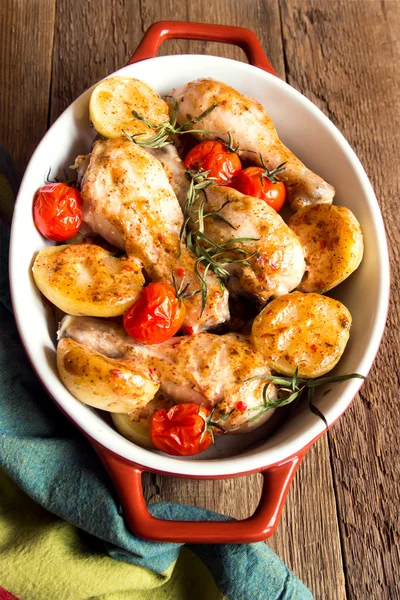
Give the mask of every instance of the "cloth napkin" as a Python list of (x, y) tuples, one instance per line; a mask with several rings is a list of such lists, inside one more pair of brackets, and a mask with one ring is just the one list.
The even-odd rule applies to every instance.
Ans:
[[(60, 412), (41, 386), (30, 366), (20, 342), (13, 317), (8, 284), (8, 257), (9, 231), (6, 223), (0, 223), (1, 258), (0, 331), (0, 571), (0, 600), (14, 596), (22, 600), (118, 600), (123, 599), (206, 600), (311, 600), (311, 593), (264, 543), (228, 545), (190, 545), (150, 542), (136, 538), (127, 528), (118, 498), (102, 465), (87, 441)], [(203, 509), (163, 501), (149, 506), (150, 513), (159, 518), (186, 520), (223, 520), (228, 518)], [(10, 222), (17, 182), (9, 155), (0, 147), (0, 212), (5, 222)]]

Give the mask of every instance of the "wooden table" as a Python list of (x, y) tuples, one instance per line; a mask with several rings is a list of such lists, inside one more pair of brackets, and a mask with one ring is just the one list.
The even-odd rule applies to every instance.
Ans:
[[(352, 0), (162, 0), (98, 0), (94, 2), (79, 0), (2, 0), (0, 7), (0, 142), (11, 151), (20, 176), (41, 136), (66, 106), (90, 85), (126, 63), (147, 28), (156, 20), (169, 19), (231, 24), (250, 28), (257, 34), (278, 75), (314, 102), (341, 130), (362, 161), (376, 191), (386, 225), (392, 260), (392, 302), (385, 336), (370, 377), (344, 416), (307, 454), (292, 485), (278, 530), (267, 543), (312, 590), (316, 599), (393, 600), (399, 597), (399, 441), (400, 415), (398, 405), (399, 367), (399, 189), (398, 185), (399, 149), (399, 59), (400, 5), (398, 1)], [(253, 511), (260, 493), (260, 477), (255, 475), (239, 480), (200, 482), (149, 476), (146, 485), (148, 500), (173, 500), (198, 505), (243, 518)], [(215, 43), (172, 41), (162, 45), (161, 54), (197, 52), (245, 60), (242, 50)]]

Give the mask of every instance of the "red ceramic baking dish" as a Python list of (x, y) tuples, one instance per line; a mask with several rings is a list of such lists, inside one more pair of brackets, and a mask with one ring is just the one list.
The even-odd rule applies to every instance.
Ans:
[[(253, 542), (267, 538), (276, 528), (291, 481), (308, 448), (326, 431), (324, 422), (302, 405), (274, 431), (265, 436), (262, 431), (224, 438), (210, 452), (197, 458), (181, 459), (137, 446), (120, 435), (104, 414), (77, 401), (61, 383), (57, 374), (55, 349), (56, 325), (52, 312), (45, 308), (32, 279), (31, 269), (35, 253), (49, 243), (37, 232), (31, 216), (34, 192), (42, 185), (50, 165), (55, 172), (72, 163), (76, 155), (89, 152), (95, 134), (89, 125), (88, 106), (91, 90), (87, 90), (63, 113), (46, 134), (33, 155), (22, 182), (16, 205), (12, 231), (10, 260), (12, 297), (19, 331), (28, 355), (41, 381), (62, 411), (83, 431), (103, 462), (118, 492), (128, 526), (137, 535), (146, 539), (179, 542)], [(346, 304), (353, 316), (353, 325), (349, 343), (335, 373), (340, 374), (356, 372), (367, 375), (378, 349), (386, 319), (389, 288), (389, 267), (385, 234), (379, 207), (370, 183), (357, 157), (341, 134), (323, 113), (302, 95), (277, 77), (258, 40), (251, 31), (235, 27), (178, 22), (160, 22), (151, 26), (129, 63), (115, 73), (142, 79), (163, 95), (173, 88), (199, 77), (211, 77), (225, 82), (262, 103), (273, 120), (283, 142), (310, 168), (336, 187), (335, 202), (351, 209), (361, 224), (365, 241), (365, 254), (360, 268), (334, 291), (334, 297)], [(242, 521), (216, 522), (180, 522), (155, 519), (147, 510), (142, 491), (141, 475), (145, 471), (199, 479), (225, 478), (259, 472), (264, 476), (262, 496), (254, 515)], [(183, 38), (218, 41), (239, 45), (246, 54), (250, 65), (214, 56), (186, 55), (156, 57), (158, 47), (167, 38)], [(360, 380), (349, 380), (338, 385), (327, 395), (322, 388), (314, 401), (331, 426), (347, 408), (360, 386)]]

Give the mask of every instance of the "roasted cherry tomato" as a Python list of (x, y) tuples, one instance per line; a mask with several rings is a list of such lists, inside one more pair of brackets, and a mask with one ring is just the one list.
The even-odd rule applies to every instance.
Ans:
[(125, 314), (123, 320), (123, 324), (126, 331), (130, 336), (138, 342), (144, 344), (159, 344), (171, 338), (181, 327), (186, 315), (186, 310), (182, 300), (178, 298), (174, 287), (168, 283), (164, 282), (155, 282), (150, 284), (144, 288), (139, 298), (128, 310)]
[(42, 235), (51, 240), (56, 241), (65, 241), (75, 236), (79, 229), (82, 221), (82, 200), (79, 191), (75, 188), (62, 183), (49, 183), (38, 190), (36, 193), (33, 206), (33, 216), (35, 224)]
[(210, 409), (204, 406), (191, 403), (184, 403), (173, 406), (168, 411), (164, 409), (155, 412), (151, 420), (150, 429), (150, 437), (154, 446), (166, 453), (178, 456), (187, 456), (201, 453), (207, 449), (213, 442), (212, 428), (208, 425), (207, 420), (210, 414)]
[(184, 162), (186, 169), (199, 171), (201, 168), (205, 171), (210, 171), (207, 177), (214, 178), (219, 182), (225, 183), (230, 181), (235, 175), (241, 171), (241, 161), (237, 153), (228, 149), (224, 142), (211, 140), (202, 142), (191, 149), (187, 155)]
[(265, 176), (266, 170), (260, 167), (248, 167), (240, 172), (233, 180), (230, 184), (231, 187), (246, 195), (252, 196), (263, 200), (278, 212), (282, 209), (286, 199), (286, 188), (284, 183), (280, 181), (275, 183)]

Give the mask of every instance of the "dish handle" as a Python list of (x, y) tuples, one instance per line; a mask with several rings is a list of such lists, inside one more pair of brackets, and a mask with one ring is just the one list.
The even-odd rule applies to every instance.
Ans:
[(161, 21), (152, 24), (146, 32), (135, 52), (127, 64), (131, 64), (143, 60), (156, 57), (158, 49), (162, 42), (168, 39), (190, 39), (221, 42), (239, 46), (245, 53), (250, 64), (270, 73), (276, 76), (278, 76), (266, 56), (258, 38), (251, 30), (244, 28), (232, 26), (189, 22), (181, 21)]
[(114, 484), (122, 506), (125, 519), (130, 530), (137, 536), (146, 540), (181, 543), (250, 543), (264, 540), (271, 536), (278, 524), (285, 500), (292, 480), (300, 463), (308, 448), (285, 460), (262, 471), (263, 479), (263, 487), (258, 507), (252, 516), (243, 520), (217, 521), (188, 521), (164, 520), (156, 518), (149, 513), (144, 497), (141, 478), (146, 469), (115, 454), (94, 440), (89, 439), (108, 472)]

